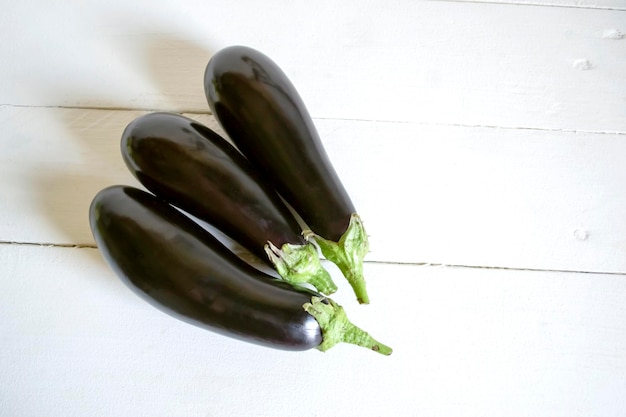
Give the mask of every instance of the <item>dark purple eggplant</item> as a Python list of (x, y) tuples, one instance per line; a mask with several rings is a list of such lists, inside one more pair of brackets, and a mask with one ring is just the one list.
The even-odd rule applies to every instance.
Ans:
[(259, 271), (235, 255), (201, 226), (163, 200), (139, 189), (123, 186), (113, 186), (100, 191), (91, 202), (89, 216), (91, 229), (100, 250), (109, 265), (125, 283), (141, 297), (160, 309), (181, 320), (218, 333), (257, 344), (285, 350), (304, 350), (315, 348), (324, 351), (341, 341), (361, 345), (384, 354), (391, 354), (391, 349), (379, 343), (347, 320), (344, 310), (333, 301), (303, 287), (297, 287)]
[(230, 46), (219, 51), (209, 60), (204, 77), (205, 92), (210, 108), (225, 131), (239, 149), (255, 166), (259, 168), (277, 190), (302, 218), (310, 229), (305, 236), (316, 241), (325, 257), (337, 264), (352, 286), (360, 303), (369, 303), (363, 275), (363, 259), (369, 248), (367, 234), (350, 198), (329, 159), (310, 116), (295, 88), (277, 64), (260, 52), (244, 46)]
[(121, 151), (127, 166), (137, 179), (150, 191), (174, 205), (215, 227), (275, 268), (282, 277), (292, 283), (308, 283), (324, 294), (332, 294), (337, 288), (329, 274), (321, 265), (317, 249), (303, 238), (301, 227), (274, 189), (264, 184), (258, 172), (236, 148), (215, 132), (198, 122), (178, 114), (159, 112), (140, 116), (129, 124), (122, 134)]

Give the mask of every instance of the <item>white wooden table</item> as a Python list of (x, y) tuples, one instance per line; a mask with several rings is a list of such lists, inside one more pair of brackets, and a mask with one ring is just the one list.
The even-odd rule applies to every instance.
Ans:
[[(65, 1), (24, 0), (3, 5), (0, 25), (0, 416), (203, 416), (523, 416), (626, 416), (626, 0), (415, 1), (401, 0), (289, 2), (285, 1)], [(217, 128), (203, 96), (202, 73), (213, 52), (232, 43), (253, 46), (276, 60), (298, 88), (314, 119), (328, 152), (367, 226), (372, 246), (365, 268), (372, 305), (359, 307), (336, 269), (329, 267), (341, 287), (336, 299), (345, 306), (352, 320), (395, 349), (389, 358), (345, 344), (326, 352), (286, 353), (227, 339), (172, 319), (135, 296), (106, 266), (94, 244), (87, 221), (87, 208), (96, 191), (113, 184), (138, 185), (121, 161), (118, 142), (124, 126), (138, 115), (154, 110), (179, 111)]]

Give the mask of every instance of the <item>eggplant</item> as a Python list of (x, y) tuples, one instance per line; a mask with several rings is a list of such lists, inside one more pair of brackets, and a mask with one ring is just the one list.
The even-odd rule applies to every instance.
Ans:
[(305, 237), (316, 242), (325, 257), (336, 264), (350, 283), (360, 303), (369, 303), (363, 273), (363, 259), (369, 249), (368, 238), (360, 218), (347, 192), (328, 157), (312, 120), (301, 98), (287, 76), (271, 59), (260, 52), (245, 46), (232, 46), (220, 50), (209, 59), (204, 76), (205, 93), (210, 109), (227, 134), (237, 147), (268, 179), (271, 184), (302, 218), (309, 228), (305, 233)]
[(165, 201), (147, 192), (132, 187), (116, 185), (103, 189), (94, 197), (89, 210), (90, 226), (98, 247), (107, 263), (127, 285), (142, 298), (172, 316), (202, 328), (248, 342), (283, 350), (300, 351), (315, 348), (324, 351), (342, 341), (363, 346), (383, 354), (391, 354), (391, 349), (377, 342), (366, 333), (349, 322), (342, 307), (310, 289), (295, 286), (266, 274), (251, 266), (229, 250), (205, 229)]
[(277, 270), (283, 279), (293, 283), (308, 283), (324, 294), (332, 294), (337, 288), (328, 272), (322, 267), (316, 247), (304, 239), (300, 225), (273, 188), (266, 185), (257, 171), (243, 155), (224, 138), (203, 124), (178, 114), (163, 112), (155, 112), (140, 116), (131, 122), (122, 133), (121, 152), (126, 165), (136, 178), (151, 192), (190, 214), (212, 225)]

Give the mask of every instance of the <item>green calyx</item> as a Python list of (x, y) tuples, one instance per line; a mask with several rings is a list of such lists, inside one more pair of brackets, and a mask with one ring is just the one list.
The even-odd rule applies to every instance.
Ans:
[(361, 346), (384, 355), (389, 355), (393, 352), (391, 348), (379, 342), (372, 337), (365, 331), (350, 322), (343, 307), (328, 298), (323, 299), (315, 296), (311, 298), (311, 302), (303, 305), (304, 310), (313, 316), (318, 322), (322, 330), (323, 341), (317, 348), (323, 352), (342, 342)]
[(265, 245), (265, 251), (281, 277), (286, 281), (294, 285), (306, 283), (312, 285), (319, 292), (326, 294), (331, 294), (337, 291), (337, 287), (330, 275), (321, 264), (317, 250), (312, 244), (308, 243), (304, 245), (295, 245), (287, 243), (283, 245), (280, 249), (270, 242)]
[(337, 265), (353, 289), (357, 297), (358, 302), (362, 304), (369, 304), (369, 297), (367, 293), (365, 281), (363, 275), (363, 260), (369, 249), (369, 244), (367, 235), (360, 217), (356, 213), (351, 216), (349, 226), (338, 242), (330, 241), (316, 234), (310, 230), (303, 232), (305, 239), (316, 242), (325, 258)]

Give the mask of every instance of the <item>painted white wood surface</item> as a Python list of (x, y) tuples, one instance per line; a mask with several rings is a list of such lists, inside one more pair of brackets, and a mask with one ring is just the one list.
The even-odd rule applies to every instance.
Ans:
[[(626, 135), (535, 130), (318, 119), (316, 123), (330, 156), (365, 222), (371, 241), (370, 261), (420, 263), (601, 272), (626, 272), (626, 223), (620, 214), (626, 212), (626, 170), (623, 163), (626, 152)], [(122, 161), (118, 144), (124, 127), (143, 112), (52, 108), (29, 108), (0, 106), (0, 121), (14, 141), (0, 156), (0, 171), (6, 180), (0, 183), (0, 235), (4, 241), (72, 245), (94, 245), (86, 215), (91, 199), (102, 188), (111, 184), (138, 185)], [(218, 130), (219, 126), (211, 115), (188, 115)]]
[(157, 8), (150, 2), (93, 1), (87, 4), (78, 1), (52, 2), (28, 0), (4, 8), (0, 23), (0, 35), (13, 41), (0, 44), (4, 76), (0, 80), (1, 104), (156, 109), (201, 112), (208, 111), (202, 91), (202, 76), (207, 60), (217, 49), (232, 44), (247, 44), (268, 53), (289, 74), (314, 116), (324, 118), (356, 119), (599, 131), (626, 131), (626, 11), (459, 2), (389, 0), (336, 2), (327, 0), (310, 3), (267, 0), (262, 7), (252, 1), (162, 1)]
[[(0, 19), (0, 318), (0, 416), (291, 416), (295, 415), (388, 416), (622, 416), (626, 406), (626, 221), (626, 163), (626, 4), (620, 0), (362, 1), (331, 2), (241, 1), (25, 1), (5, 4)], [(339, 346), (326, 353), (289, 354), (233, 341), (178, 322), (141, 301), (113, 275), (93, 246), (85, 211), (97, 190), (113, 183), (137, 184), (119, 158), (119, 137), (126, 123), (149, 110), (184, 111), (215, 128), (202, 94), (202, 72), (210, 55), (221, 47), (238, 43), (257, 47), (275, 59), (294, 81), (314, 117), (327, 149), (365, 221), (373, 245), (365, 266), (372, 305), (358, 306), (336, 270), (330, 268), (341, 288), (337, 296), (353, 320), (396, 349), (388, 358), (351, 346)], [(422, 264), (462, 265), (467, 267), (426, 266)]]
[[(286, 353), (234, 341), (179, 322), (140, 300), (115, 277), (94, 249), (59, 248), (4, 245), (0, 247), (0, 260), (12, 278), (4, 281), (0, 299), (2, 326), (0, 416), (108, 416), (127, 415), (163, 417), (190, 416), (412, 416), (490, 416), (619, 417), (626, 408), (626, 305), (626, 281), (623, 276), (545, 272), (515, 271), (366, 264), (373, 304), (357, 307), (342, 284), (339, 297), (353, 320), (396, 348), (389, 358), (346, 344), (327, 352)], [(27, 301), (15, 294), (29, 294)]]

